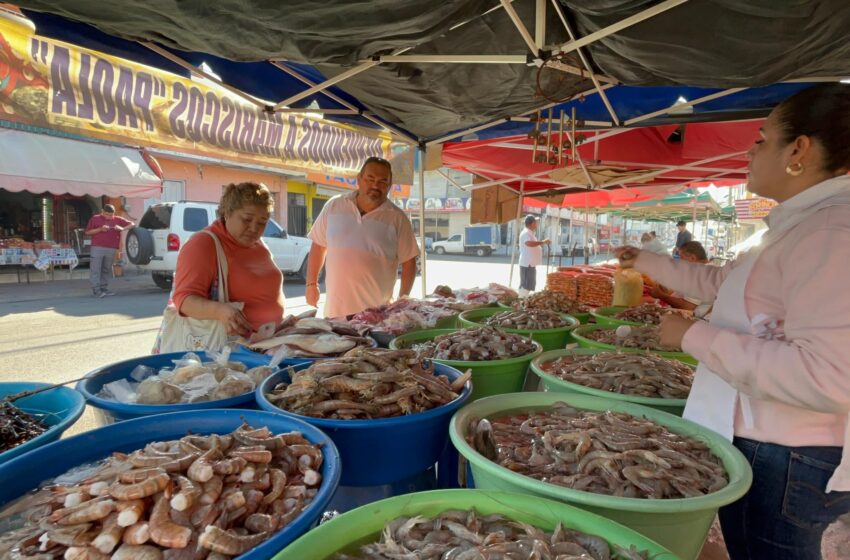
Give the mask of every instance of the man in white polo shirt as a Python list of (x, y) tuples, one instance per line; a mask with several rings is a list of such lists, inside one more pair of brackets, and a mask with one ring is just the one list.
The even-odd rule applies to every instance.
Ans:
[(387, 198), (392, 182), (392, 164), (381, 158), (371, 157), (366, 160), (357, 177), (357, 192), (335, 196), (326, 203), (308, 235), (312, 242), (307, 271), (306, 300), (309, 305), (316, 306), (319, 298), (318, 277), (323, 263), (326, 267), (327, 298), (324, 315), (329, 318), (349, 316), (368, 308), (388, 303), (392, 297), (399, 263), (402, 269), (399, 297), (409, 295), (416, 274), (416, 260), (419, 250), (409, 217)]

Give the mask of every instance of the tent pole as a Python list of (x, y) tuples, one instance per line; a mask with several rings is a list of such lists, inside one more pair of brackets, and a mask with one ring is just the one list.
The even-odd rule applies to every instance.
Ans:
[(420, 216), (419, 228), (420, 244), (421, 283), (422, 299), (427, 295), (426, 281), (427, 267), (427, 258), (425, 238), (425, 194), (424, 173), (426, 153), (426, 149), (424, 144), (420, 144), (419, 150), (420, 158), (419, 172)]
[(518, 200), (514, 233), (511, 261), (508, 286), (511, 287), (514, 272), (514, 268), (517, 258), (519, 234), (519, 230), (522, 210), (524, 189), (524, 179), (520, 183), (519, 199)]
[(585, 194), (584, 224), (584, 247), (583, 251), (585, 264), (588, 265), (589, 263), (588, 235), (589, 207), (589, 196), (587, 192)]

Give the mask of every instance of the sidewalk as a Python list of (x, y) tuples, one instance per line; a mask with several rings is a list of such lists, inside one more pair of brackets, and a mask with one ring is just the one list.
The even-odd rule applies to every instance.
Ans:
[[(7, 302), (31, 301), (54, 298), (58, 296), (67, 297), (91, 296), (91, 288), (89, 282), (89, 268), (77, 268), (69, 273), (66, 269), (56, 270), (52, 278), (37, 270), (30, 270), (30, 283), (26, 283), (26, 276), (22, 273), (21, 282), (19, 283), (15, 272), (0, 272), (0, 301)], [(123, 276), (110, 279), (109, 288), (114, 291), (121, 293), (162, 291), (154, 285), (149, 272), (136, 270), (125, 270)]]

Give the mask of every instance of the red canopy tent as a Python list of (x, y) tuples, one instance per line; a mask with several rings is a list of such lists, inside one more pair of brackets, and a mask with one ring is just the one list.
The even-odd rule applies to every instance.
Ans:
[[(746, 180), (747, 151), (757, 136), (762, 120), (718, 123), (699, 123), (601, 131), (587, 131), (580, 133), (584, 138), (577, 150), (580, 160), (567, 166), (566, 159), (561, 165), (533, 162), (533, 140), (523, 135), (492, 140), (449, 143), (443, 147), (442, 161), (445, 166), (467, 171), (491, 181), (473, 185), (477, 188), (499, 183), (527, 193), (556, 190), (567, 193), (586, 190), (589, 185), (595, 189), (620, 189), (626, 187), (659, 187), (658, 191), (637, 191), (638, 196), (663, 197), (696, 181), (710, 181), (717, 185), (738, 184)], [(558, 144), (568, 136), (553, 131), (551, 143)], [(543, 125), (544, 142), (536, 153), (545, 153), (545, 125)], [(577, 200), (564, 202), (565, 206), (584, 205)], [(636, 196), (631, 191), (619, 200)], [(593, 181), (588, 181), (588, 172), (593, 176)]]

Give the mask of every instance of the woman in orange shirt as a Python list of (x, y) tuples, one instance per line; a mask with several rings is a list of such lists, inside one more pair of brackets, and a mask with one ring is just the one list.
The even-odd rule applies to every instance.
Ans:
[(181, 315), (199, 319), (212, 319), (220, 321), (226, 326), (228, 334), (247, 337), (266, 323), (274, 323), (276, 328), (282, 321), (284, 309), (283, 276), (275, 264), (268, 248), (261, 238), (274, 207), (272, 195), (264, 184), (246, 183), (226, 185), (218, 209), (219, 219), (206, 228), (218, 237), (227, 260), (228, 299), (232, 302), (241, 302), (245, 305), (241, 311), (230, 305), (217, 301), (218, 275), (215, 241), (208, 235), (193, 235), (179, 253), (176, 270), (172, 302)]

